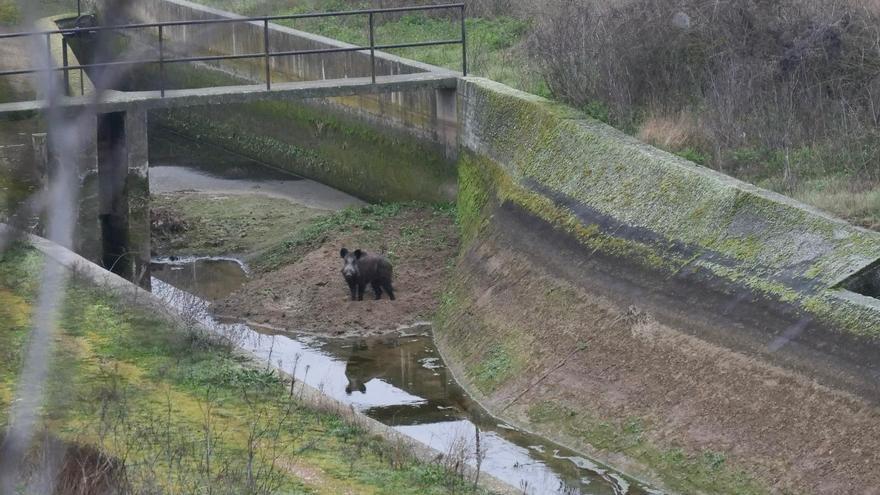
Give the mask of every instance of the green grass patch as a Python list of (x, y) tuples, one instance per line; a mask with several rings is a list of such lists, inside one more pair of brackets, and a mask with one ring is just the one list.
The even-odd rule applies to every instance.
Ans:
[(280, 244), (264, 253), (255, 262), (255, 266), (262, 271), (270, 271), (284, 265), (293, 263), (309, 251), (317, 247), (332, 233), (349, 231), (356, 228), (368, 231), (378, 231), (382, 222), (398, 214), (403, 205), (396, 203), (385, 205), (371, 205), (360, 208), (347, 208), (316, 220), (306, 227), (284, 240)]
[(560, 428), (567, 434), (579, 439), (597, 449), (607, 452), (622, 453), (651, 467), (660, 477), (668, 487), (680, 493), (734, 493), (744, 495), (762, 495), (770, 492), (746, 473), (731, 466), (723, 453), (708, 450), (693, 452), (679, 448), (661, 449), (652, 444), (648, 438), (651, 422), (641, 418), (631, 417), (612, 422), (593, 417), (582, 411), (575, 411), (557, 403), (541, 401), (530, 406), (527, 412), (530, 421), (537, 425), (545, 427)]
[[(40, 17), (52, 16), (67, 13), (76, 12), (76, 0), (28, 0), (29, 6), (32, 10), (33, 15)], [(18, 0), (0, 0), (0, 26), (14, 26), (19, 24), (23, 19), (23, 13), (18, 6)]]
[(184, 222), (186, 228), (179, 232), (165, 232), (158, 228), (154, 234), (157, 251), (161, 254), (188, 255), (241, 255), (247, 258), (255, 256), (309, 226), (317, 219), (328, 214), (325, 210), (310, 208), (282, 199), (257, 195), (187, 194), (158, 195), (153, 197), (151, 208), (155, 214)]
[(513, 360), (507, 350), (501, 346), (497, 345), (488, 350), (484, 358), (474, 371), (473, 378), (476, 386), (480, 388), (483, 392), (488, 393), (492, 391), (510, 376), (514, 367)]
[(0, 26), (8, 26), (17, 24), (20, 20), (21, 13), (14, 0), (0, 0)]
[[(524, 52), (520, 47), (529, 31), (530, 23), (523, 19), (505, 16), (491, 18), (473, 17), (467, 19), (469, 74), (482, 76), (542, 95), (550, 94), (546, 84), (526, 60)], [(377, 15), (375, 37), (377, 44), (385, 44), (460, 39), (461, 33), (457, 10), (451, 10), (444, 15), (416, 13), (393, 16)], [(360, 1), (354, 2), (338, 0), (308, 0), (294, 4), (280, 1), (257, 2), (252, 0), (203, 0), (199, 3), (248, 15), (280, 15), (324, 11), (335, 11), (375, 7), (373, 3)], [(353, 16), (340, 18), (323, 18), (280, 22), (285, 25), (350, 43), (366, 45), (370, 41), (366, 16)], [(455, 70), (462, 68), (461, 47), (457, 45), (405, 48), (390, 51), (396, 55)]]

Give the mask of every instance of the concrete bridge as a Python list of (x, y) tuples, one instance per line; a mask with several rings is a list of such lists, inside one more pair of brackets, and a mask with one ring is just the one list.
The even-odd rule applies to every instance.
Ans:
[[(447, 114), (450, 122), (455, 120), (455, 91), (460, 73), (420, 64), (409, 64), (378, 51), (382, 49), (457, 44), (465, 45), (464, 4), (248, 18), (217, 11), (208, 17), (194, 19), (191, 10), (165, 14), (158, 22), (126, 22), (132, 18), (143, 20), (151, 6), (125, 6), (108, 0), (97, 4), (106, 25), (97, 25), (95, 15), (41, 21), (40, 30), (23, 33), (0, 34), (0, 43), (18, 38), (36, 38), (50, 55), (43, 66), (0, 71), (0, 76), (25, 76), (50, 74), (56, 89), (49, 98), (0, 104), (0, 118), (37, 113), (50, 113), (57, 118), (95, 116), (78, 122), (79, 133), (92, 136), (67, 162), (76, 161), (82, 178), (97, 177), (97, 201), (90, 205), (85, 202), (80, 206), (95, 213), (85, 215), (99, 222), (97, 229), (101, 238), (101, 254), (91, 256), (124, 277), (149, 285), (150, 239), (148, 161), (148, 111), (261, 102), (361, 97), (423, 93), (434, 94), (433, 100), (447, 108), (434, 111)], [(461, 12), (461, 39), (379, 45), (375, 38), (374, 17), (381, 14), (453, 9)], [(370, 45), (360, 46), (315, 38), (305, 40), (318, 46), (290, 46), (290, 34), (273, 21), (340, 16), (362, 16), (369, 21)], [(193, 89), (168, 89), (165, 71), (174, 64), (219, 64), (243, 61), (260, 68), (265, 81), (254, 84), (216, 86)], [(152, 91), (116, 91), (108, 81), (93, 81), (92, 73), (113, 70), (119, 73), (142, 66), (159, 67), (160, 88)], [(112, 54), (79, 54), (71, 48), (72, 40), (87, 36), (98, 41), (98, 46), (112, 44), (111, 36), (129, 36), (148, 49), (145, 53), (128, 60)], [(211, 55), (191, 55), (191, 45), (204, 49), (204, 40), (190, 41), (186, 30), (200, 27), (231, 29), (233, 44), (229, 50), (211, 45)], [(295, 74), (279, 70), (279, 61), (308, 56), (321, 63), (320, 74), (307, 68)], [(260, 49), (235, 47), (236, 32), (249, 29)], [(342, 70), (327, 70), (327, 57), (343, 56)], [(60, 162), (48, 149), (40, 154), (48, 159), (47, 169)], [(462, 73), (466, 73), (466, 51), (462, 51)], [(86, 64), (77, 60), (84, 55), (92, 59)], [(143, 35), (144, 31), (155, 32), (155, 36)]]

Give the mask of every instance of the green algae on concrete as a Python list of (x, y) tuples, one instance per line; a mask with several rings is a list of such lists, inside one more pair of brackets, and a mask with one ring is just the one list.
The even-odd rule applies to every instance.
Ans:
[[(808, 299), (832, 289), (844, 279), (880, 258), (880, 234), (861, 229), (783, 196), (749, 185), (652, 147), (562, 105), (484, 79), (464, 78), (459, 83), (461, 142), (469, 157), (462, 157), (462, 194), (470, 203), (486, 192), (465, 190), (473, 174), (468, 171), (467, 161), (480, 160), (480, 167), (494, 170), (488, 180), (500, 200), (511, 202), (575, 236), (588, 247), (674, 274), (684, 266), (695, 265), (730, 283), (746, 287), (781, 302), (794, 304), (842, 331), (880, 340), (880, 313), (870, 304), (839, 304), (834, 310), (812, 313), (818, 304), (805, 304)], [(473, 226), (473, 218), (464, 223)]]
[[(151, 116), (157, 122), (181, 134), (220, 146), (279, 168), (326, 184), (366, 200), (381, 202), (405, 201), (446, 202), (453, 200), (456, 193), (456, 172), (454, 163), (447, 159), (442, 147), (379, 124), (369, 122), (326, 104), (285, 101), (266, 101), (255, 103), (155, 112)], [(173, 87), (196, 87), (240, 84), (242, 79), (207, 68), (179, 67), (167, 76)]]
[(263, 102), (219, 109), (184, 110), (166, 113), (161, 118), (162, 123), (176, 131), (226, 148), (277, 167), (331, 186), (366, 200), (381, 202), (420, 200), (430, 202), (450, 201), (455, 195), (455, 172), (440, 151), (407, 137), (387, 135), (377, 131), (367, 131), (357, 123), (319, 116), (317, 111), (296, 103), (280, 102)]

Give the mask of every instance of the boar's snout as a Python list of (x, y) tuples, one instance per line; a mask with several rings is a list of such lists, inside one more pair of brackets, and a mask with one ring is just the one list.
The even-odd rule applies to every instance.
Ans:
[(349, 252), (345, 247), (339, 252), (344, 261), (344, 264), (342, 269), (342, 273), (345, 279), (350, 281), (356, 279), (358, 275), (358, 260), (361, 254), (361, 250), (357, 250), (353, 253)]

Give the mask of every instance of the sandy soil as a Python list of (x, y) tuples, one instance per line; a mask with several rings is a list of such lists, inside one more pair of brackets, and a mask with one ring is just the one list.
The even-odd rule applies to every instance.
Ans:
[[(427, 208), (406, 208), (398, 215), (389, 219), (377, 230), (358, 229), (350, 232), (328, 235), (319, 248), (308, 253), (296, 262), (269, 273), (262, 274), (225, 300), (215, 305), (215, 312), (220, 316), (241, 318), (252, 324), (282, 331), (294, 331), (338, 336), (382, 334), (397, 331), (407, 331), (424, 324), (425, 320), (432, 318), (438, 304), (448, 263), (455, 255), (458, 243), (456, 226), (450, 216)], [(391, 301), (385, 297), (375, 302), (371, 292), (366, 293), (364, 301), (349, 301), (348, 289), (340, 272), (343, 264), (338, 251), (343, 247), (387, 253), (394, 266), (394, 284), (397, 300)]]

